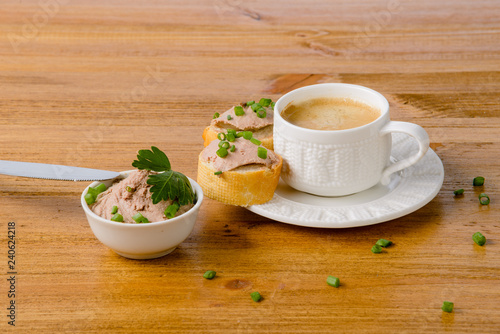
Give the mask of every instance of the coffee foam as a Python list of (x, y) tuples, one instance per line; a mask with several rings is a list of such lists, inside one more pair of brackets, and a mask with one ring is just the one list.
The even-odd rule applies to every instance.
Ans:
[(291, 123), (300, 127), (318, 130), (342, 130), (354, 128), (370, 123), (377, 119), (381, 114), (380, 110), (362, 102), (350, 98), (324, 97), (318, 97), (296, 102), (291, 102), (282, 110), (281, 115), (284, 119)]

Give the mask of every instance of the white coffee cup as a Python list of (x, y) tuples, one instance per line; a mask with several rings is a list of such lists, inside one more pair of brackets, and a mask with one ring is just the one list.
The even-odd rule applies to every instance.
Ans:
[[(357, 85), (338, 83), (327, 83), (301, 87), (282, 96), (276, 103), (274, 109), (274, 151), (283, 157), (282, 180), (297, 190), (321, 196), (343, 196), (363, 191), (379, 183), (386, 185), (390, 182), (390, 175), (414, 164), (423, 157), (429, 147), (429, 138), (425, 130), (418, 125), (406, 122), (391, 121), (389, 115), (389, 103), (383, 95), (371, 89)], [(300, 127), (290, 123), (281, 116), (282, 110), (292, 102), (299, 102), (320, 97), (329, 97), (333, 98), (344, 97), (362, 102), (380, 110), (380, 116), (372, 122), (355, 128), (343, 130), (316, 130)], [(390, 159), (392, 142), (391, 132), (405, 133), (415, 138), (419, 145), (419, 151), (405, 159), (391, 164)]]

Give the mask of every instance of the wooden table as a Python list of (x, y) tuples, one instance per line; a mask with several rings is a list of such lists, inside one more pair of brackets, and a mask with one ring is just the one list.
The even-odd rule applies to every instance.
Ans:
[[(500, 329), (500, 156), (500, 30), (498, 1), (431, 0), (343, 1), (250, 1), (234, 0), (190, 1), (131, 1), (9, 0), (0, 6), (0, 159), (72, 165), (121, 171), (130, 169), (137, 150), (155, 145), (166, 151), (176, 169), (196, 179), (198, 154), (202, 148), (201, 132), (216, 111), (224, 111), (235, 103), (265, 96), (275, 99), (296, 87), (323, 82), (341, 82), (365, 85), (382, 93), (390, 102), (392, 119), (420, 123), (429, 133), (432, 148), (444, 163), (445, 177), (441, 191), (428, 205), (404, 217), (377, 225), (348, 229), (318, 229), (294, 226), (266, 219), (247, 210), (205, 199), (192, 235), (167, 257), (144, 261), (129, 260), (115, 254), (94, 237), (79, 202), (85, 183), (42, 180), (0, 176), (1, 332), (38, 333), (158, 333), (163, 332), (258, 333), (268, 332), (411, 333), (498, 333)], [(8, 273), (8, 229), (15, 222), (15, 276)], [(377, 256), (369, 249), (379, 237), (392, 240), (395, 245)], [(474, 244), (470, 236), (480, 230), (489, 240), (483, 248)], [(481, 207), (476, 196), (481, 192), (489, 193), (491, 205)], [(472, 188), (472, 179), (479, 174), (487, 179), (482, 189)], [(341, 278), (338, 290), (325, 284), (329, 274)], [(15, 301), (15, 327), (8, 325), (11, 299)], [(440, 311), (444, 300), (455, 302), (454, 313)], [(211, 281), (201, 278), (205, 270), (217, 270), (217, 277)], [(265, 299), (255, 304), (248, 294), (258, 290)], [(10, 277), (14, 276), (15, 297), (9, 297)], [(452, 190), (465, 188), (464, 197), (455, 198)]]

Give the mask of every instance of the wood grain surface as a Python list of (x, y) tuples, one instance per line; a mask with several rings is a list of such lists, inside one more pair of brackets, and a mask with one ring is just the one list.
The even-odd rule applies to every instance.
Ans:
[[(0, 304), (0, 331), (26, 333), (410, 333), (500, 333), (500, 44), (499, 1), (493, 0), (268, 1), (218, 0), (197, 1), (5, 0), (0, 7), (0, 159), (63, 164), (120, 171), (130, 169), (137, 150), (155, 145), (167, 152), (174, 168), (196, 179), (197, 157), (202, 148), (201, 132), (216, 111), (223, 111), (236, 103), (265, 96), (276, 100), (284, 93), (301, 86), (323, 82), (341, 82), (365, 85), (382, 93), (390, 102), (392, 119), (418, 123), (428, 131), (432, 147), (444, 163), (445, 179), (441, 191), (428, 205), (404, 217), (377, 225), (347, 229), (320, 229), (299, 227), (273, 221), (240, 208), (205, 199), (192, 234), (170, 255), (154, 260), (141, 261), (124, 259), (101, 244), (92, 233), (78, 200), (86, 183), (41, 180), (0, 176)], [(8, 226), (9, 222), (16, 223), (15, 327), (9, 324)], [(369, 249), (381, 237), (396, 243), (382, 254), (374, 255)], [(480, 230), (488, 239), (483, 248), (474, 244), (470, 236)], [(492, 200), (489, 206), (478, 205), (477, 193), (486, 191)], [(472, 179), (479, 174), (487, 179), (482, 189), (472, 187)], [(339, 289), (326, 285), (328, 274), (341, 278)], [(454, 313), (440, 311), (444, 300), (455, 302)], [(206, 269), (218, 271), (213, 281), (201, 278)], [(250, 299), (251, 291), (259, 291), (264, 299), (258, 304)], [(465, 195), (455, 199), (453, 189), (465, 188)]]

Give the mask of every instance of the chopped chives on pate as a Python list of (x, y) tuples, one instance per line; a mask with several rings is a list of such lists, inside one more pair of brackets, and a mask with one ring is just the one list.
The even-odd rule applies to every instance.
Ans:
[(124, 220), (122, 215), (118, 213), (115, 213), (111, 218), (112, 221), (119, 222), (123, 222), (123, 220)]
[(243, 131), (243, 138), (249, 140), (252, 138), (253, 134), (251, 131)]
[(227, 120), (232, 120), (232, 116), (231, 115), (227, 115)]
[(235, 129), (227, 129), (227, 134), (231, 134), (235, 136), (236, 138), (237, 133)]
[(259, 118), (265, 118), (267, 115), (266, 110), (263, 108), (256, 110), (256, 116)]
[(105, 185), (102, 183), (99, 184), (95, 187), (94, 187), (98, 192), (99, 193), (106, 191), (107, 189), (106, 185)]
[(213, 119), (214, 119), (218, 118), (220, 115), (217, 111), (215, 114), (214, 112)]
[(220, 147), (218, 148), (223, 148), (228, 149), (230, 146), (229, 142), (225, 141), (220, 141), (218, 145)]
[(167, 207), (164, 211), (164, 215), (168, 218), (170, 219), (174, 217), (175, 217), (175, 215), (179, 209), (180, 206), (179, 205), (177, 202), (173, 202), (172, 204)]
[(140, 223), (149, 223), (149, 220), (140, 213), (136, 213), (132, 218), (135, 222)]
[(254, 112), (261, 108), (262, 108), (262, 104), (261, 106), (259, 103), (255, 103), (251, 105), (251, 108)]
[(214, 175), (221, 175), (222, 173), (222, 171), (218, 171), (214, 172)]
[(256, 101), (251, 100), (253, 101), (250, 101), (246, 102), (246, 105), (249, 106), (253, 105), (255, 102)]
[(235, 115), (238, 116), (243, 116), (245, 114), (244, 110), (242, 106), (235, 106), (234, 109)]
[(87, 193), (84, 197), (85, 200), (88, 205), (90, 205), (94, 203), (95, 202), (95, 198), (91, 193)]
[(133, 192), (133, 189), (129, 186), (127, 186), (126, 189), (128, 192)]
[(227, 141), (232, 142), (234, 142), (236, 138), (236, 136), (232, 133), (227, 132), (229, 133), (226, 136)]
[(267, 149), (266, 149), (263, 147), (258, 147), (257, 153), (258, 157), (262, 159), (266, 159), (267, 157)]
[(260, 145), (261, 143), (261, 141), (255, 138), (251, 138), (250, 140), (252, 143), (256, 145)]
[(217, 138), (221, 141), (224, 141), (226, 138), (226, 134), (225, 134), (221, 132), (217, 134)]
[(272, 100), (270, 99), (265, 98), (261, 98), (259, 102), (259, 104), (265, 107), (267, 107), (271, 104)]
[(230, 152), (234, 152), (235, 150), (235, 145), (232, 145), (230, 149)]
[(116, 214), (118, 212), (118, 208), (116, 205), (112, 207), (111, 214)]
[(216, 152), (216, 153), (219, 157), (224, 158), (227, 156), (228, 152), (226, 148), (220, 147), (222, 148), (219, 148)]

